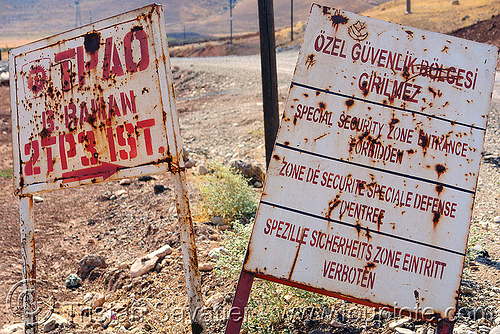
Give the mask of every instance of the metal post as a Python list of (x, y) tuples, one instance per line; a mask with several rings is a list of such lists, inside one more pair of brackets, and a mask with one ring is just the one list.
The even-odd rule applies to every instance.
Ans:
[(294, 38), (293, 35), (293, 23), (294, 25), (293, 20), (293, 0), (291, 0), (291, 40), (292, 42)]
[(232, 46), (233, 42), (233, 38), (232, 25), (233, 20), (232, 11), (232, 0), (229, 0), (230, 17), (230, 43)]
[(406, 14), (411, 14), (411, 0), (406, 0)]
[(275, 140), (277, 135), (279, 124), (278, 94), (277, 85), (276, 55), (275, 46), (275, 32), (274, 25), (273, 0), (258, 0), (260, 41), (261, 63), (263, 99), (264, 124), (266, 159), (266, 166), (268, 167), (270, 162)]
[(436, 334), (453, 334), (454, 321), (444, 320), (446, 319), (441, 319), (438, 323), (436, 330)]
[(34, 224), (33, 201), (32, 196), (22, 196), (20, 199), (20, 221), (21, 243), (21, 247), (23, 279), (23, 304), (24, 312), (25, 334), (34, 334), (38, 333), (36, 311), (37, 311), (35, 290), (36, 272), (35, 247), (34, 232)]
[(255, 274), (241, 270), (240, 276), (232, 306), (230, 310), (228, 321), (225, 332), (225, 334), (238, 334), (240, 331), (243, 322), (245, 309), (247, 305), (253, 282)]
[(186, 176), (184, 168), (172, 172), (172, 176), (174, 184), (177, 207), (178, 220), (180, 228), (181, 247), (185, 272), (186, 286), (190, 310), (191, 324), (193, 334), (206, 333), (206, 327), (204, 319), (204, 306), (201, 291), (201, 277), (199, 272), (194, 233), (189, 203), (188, 193), (186, 187)]

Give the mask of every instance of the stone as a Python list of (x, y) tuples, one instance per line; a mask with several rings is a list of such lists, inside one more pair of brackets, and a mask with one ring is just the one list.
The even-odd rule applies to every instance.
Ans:
[(411, 319), (408, 317), (406, 317), (404, 318), (392, 321), (393, 322), (389, 323), (389, 328), (394, 329), (400, 327), (401, 327), (405, 324), (409, 322), (410, 322)]
[(60, 328), (65, 326), (69, 324), (68, 320), (61, 316), (57, 314), (52, 314), (48, 320), (43, 324), (43, 332), (47, 333), (52, 331), (56, 329), (56, 328)]
[(219, 259), (221, 253), (222, 254), (228, 254), (228, 252), (225, 248), (221, 247), (217, 247), (219, 248), (215, 248), (209, 251), (208, 255), (212, 260), (216, 260)]
[(155, 194), (159, 194), (164, 192), (165, 191), (170, 189), (162, 185), (154, 185), (154, 188), (153, 189)]
[(106, 268), (106, 265), (104, 257), (97, 255), (87, 255), (79, 261), (79, 268), (77, 274), (84, 280), (88, 277), (89, 273), (95, 268), (97, 267), (102, 268)]
[(44, 202), (44, 199), (42, 197), (38, 196), (33, 196), (33, 202), (36, 203), (40, 203)]
[(492, 291), (496, 293), (500, 293), (500, 287), (494, 287), (493, 286)]
[(459, 0), (453, 0), (452, 3), (452, 5), (459, 5)]
[(416, 329), (416, 334), (427, 334), (428, 329), (426, 328), (428, 327), (422, 326)]
[(185, 167), (188, 168), (192, 168), (196, 166), (196, 162), (191, 160), (189, 160), (185, 162)]
[(83, 300), (84, 304), (86, 304), (91, 301), (92, 301), (93, 297), (94, 297), (95, 293), (91, 292), (85, 294)]
[(261, 183), (262, 184), (264, 180), (264, 174), (262, 170), (259, 166), (253, 165), (247, 162), (245, 162), (241, 160), (234, 160), (229, 163), (231, 167), (239, 171), (247, 178), (251, 180), (251, 183), (255, 183), (257, 181)]
[(143, 175), (145, 176), (141, 176), (137, 179), (142, 182), (147, 182), (151, 180), (156, 180), (156, 178), (152, 176), (148, 175)]
[(224, 297), (220, 292), (218, 292), (214, 294), (206, 300), (205, 305), (208, 307), (212, 307), (219, 304), (223, 302), (225, 298)]
[(102, 317), (100, 321), (102, 327), (105, 329), (109, 327), (112, 321), (116, 319), (116, 315), (114, 311), (110, 310), (109, 311), (105, 313)]
[(493, 222), (497, 224), (500, 224), (500, 216), (496, 216), (493, 218)]
[(159, 260), (163, 259), (166, 255), (170, 255), (173, 251), (173, 250), (169, 244), (163, 246), (157, 250), (147, 255), (151, 257), (155, 256), (158, 257)]
[(201, 263), (199, 266), (199, 270), (202, 271), (207, 272), (212, 271), (214, 267), (212, 263), (210, 262), (204, 262), (206, 263)]
[(490, 330), (489, 334), (499, 334), (500, 332), (500, 326), (496, 326), (494, 327)]
[(394, 328), (397, 333), (402, 334), (415, 334), (415, 332), (409, 329), (401, 327), (398, 327)]
[(113, 194), (117, 197), (115, 198), (119, 198), (119, 197), (127, 194), (127, 191), (124, 189), (122, 189), (117, 191)]
[(468, 296), (473, 294), (473, 289), (467, 286), (462, 286), (460, 287), (460, 291), (463, 295), (467, 295)]
[(126, 186), (130, 185), (132, 184), (132, 180), (130, 179), (122, 179), (119, 183), (119, 185)]
[(135, 260), (130, 269), (130, 277), (133, 278), (138, 277), (152, 270), (155, 266), (158, 260), (157, 256), (151, 258), (147, 256), (142, 257)]
[(457, 327), (454, 328), (453, 333), (456, 334), (474, 334), (474, 331), (469, 328), (466, 324), (462, 324)]
[(0, 333), (3, 334), (23, 334), (24, 332), (24, 323), (17, 323), (9, 325), (4, 325)]
[(496, 317), (493, 321), (493, 324), (496, 326), (500, 325), (500, 317)]
[(263, 186), (263, 184), (259, 181), (257, 181), (253, 183), (253, 187), (256, 188), (262, 188)]
[(204, 175), (208, 174), (208, 172), (207, 168), (203, 165), (199, 165), (198, 168), (198, 172), (200, 175)]
[(130, 268), (130, 277), (134, 278), (142, 275), (154, 269), (158, 261), (162, 260), (165, 256), (171, 254), (173, 250), (169, 245), (164, 245), (164, 246), (153, 252), (145, 256), (136, 259)]
[(220, 216), (215, 216), (210, 219), (211, 224), (216, 225), (224, 225), (224, 219)]
[(81, 278), (77, 275), (75, 274), (71, 274), (66, 278), (65, 283), (66, 287), (69, 289), (74, 289), (80, 287), (82, 282)]
[(93, 300), (92, 307), (95, 309), (101, 307), (102, 307), (106, 300), (105, 296), (103, 294), (99, 293), (98, 293), (94, 295)]

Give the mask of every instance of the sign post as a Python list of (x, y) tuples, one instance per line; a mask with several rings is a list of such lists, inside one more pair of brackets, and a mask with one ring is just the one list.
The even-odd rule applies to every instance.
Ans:
[(182, 243), (182, 248), (193, 333), (204, 332), (203, 307), (193, 228), (185, 184), (185, 171), (178, 120), (174, 102), (173, 86), (162, 7), (157, 5), (151, 5), (54, 36), (11, 50), (10, 58), (14, 161), (14, 181), (16, 194), (20, 196), (21, 227), (23, 251), (23, 277), (25, 281), (25, 320), (27, 329), (36, 331), (36, 318), (30, 311), (33, 305), (35, 269), (32, 198), (33, 194), (147, 174), (170, 171), (174, 181)]
[(436, 322), (442, 334), (451, 331), (455, 313), (490, 102), (497, 58), (496, 47), (420, 30), (313, 4), (267, 176), (265, 184), (226, 333), (237, 333), (240, 327), (253, 276), (319, 293)]

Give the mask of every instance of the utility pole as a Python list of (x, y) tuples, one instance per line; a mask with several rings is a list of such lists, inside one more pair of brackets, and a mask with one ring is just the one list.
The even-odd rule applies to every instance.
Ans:
[(406, 0), (406, 14), (411, 14), (411, 0)]
[(276, 51), (273, 4), (273, 0), (258, 0), (259, 21), (260, 43), (263, 98), (264, 125), (265, 139), (266, 163), (267, 168), (270, 162), (275, 140), (277, 135), (279, 124), (278, 94), (277, 85)]
[(293, 0), (291, 0), (291, 40), (292, 42), (294, 38), (293, 35), (293, 24), (294, 26), (293, 19)]
[(76, 0), (74, 1), (76, 9), (75, 18), (75, 28), (77, 28), (82, 25), (80, 9), (80, 1), (78, 0)]
[(232, 23), (233, 19), (232, 12), (232, 0), (229, 0), (230, 17), (230, 42), (231, 46), (233, 43), (233, 39), (232, 34), (233, 34), (232, 29)]

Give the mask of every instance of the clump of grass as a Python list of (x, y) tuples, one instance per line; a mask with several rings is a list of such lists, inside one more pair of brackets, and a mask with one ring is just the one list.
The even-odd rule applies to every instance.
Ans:
[[(304, 311), (308, 309), (325, 309), (328, 304), (328, 297), (265, 280), (256, 279), (254, 281), (243, 324), (243, 328), (252, 333), (277, 333), (281, 332), (285, 320), (290, 321), (297, 317), (301, 318), (305, 317)], [(226, 251), (220, 253), (215, 266), (217, 275), (227, 279), (237, 280), (240, 273), (251, 233), (253, 224), (248, 224), (244, 225), (236, 221), (233, 224), (233, 230), (226, 231), (222, 236), (222, 246)]]
[(13, 177), (13, 170), (12, 168), (8, 168), (6, 169), (0, 170), (0, 177), (11, 178)]
[(248, 180), (240, 173), (218, 162), (213, 162), (208, 165), (209, 173), (200, 177), (198, 184), (199, 191), (202, 197), (201, 206), (209, 217), (221, 216), (226, 221), (231, 221), (235, 220), (248, 221), (255, 216), (257, 208), (257, 196), (253, 189), (248, 185)]

